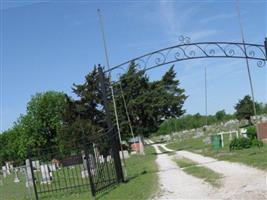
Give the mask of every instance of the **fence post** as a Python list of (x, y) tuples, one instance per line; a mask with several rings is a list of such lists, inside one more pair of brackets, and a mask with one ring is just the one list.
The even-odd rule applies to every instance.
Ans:
[(31, 177), (28, 177), (28, 182), (30, 178), (30, 181), (32, 181), (34, 191), (35, 197), (36, 200), (40, 199), (38, 197), (38, 195), (36, 187), (34, 172), (31, 158), (30, 156), (29, 159), (26, 160), (26, 171), (28, 170), (27, 167), (30, 167)]
[(112, 149), (116, 171), (117, 181), (119, 183), (123, 181), (123, 174), (121, 162), (119, 152), (119, 142), (118, 137), (113, 137), (115, 136), (113, 126), (112, 124), (110, 111), (108, 105), (107, 93), (106, 86), (105, 76), (103, 70), (101, 66), (98, 66), (98, 70), (101, 87), (102, 94), (103, 96), (104, 108), (106, 115), (106, 120), (111, 140)]

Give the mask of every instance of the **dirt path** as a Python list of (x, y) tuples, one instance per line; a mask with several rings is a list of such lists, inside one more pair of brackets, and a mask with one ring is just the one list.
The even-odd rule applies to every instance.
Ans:
[(155, 149), (158, 155), (156, 161), (159, 167), (159, 172), (158, 172), (160, 187), (161, 190), (157, 196), (153, 198), (154, 200), (177, 199), (219, 199), (228, 200), (232, 199), (245, 200), (267, 200), (267, 173), (263, 171), (246, 166), (241, 164), (224, 161), (219, 161), (215, 159), (186, 151), (178, 151), (175, 156), (182, 156), (190, 159), (223, 175), (221, 188), (217, 189), (208, 184), (202, 180), (189, 175), (179, 168), (173, 160), (172, 162), (172, 157), (167, 154), (163, 154), (157, 146), (161, 146), (167, 153), (173, 150), (166, 148), (164, 144), (155, 144), (150, 140), (149, 142)]
[(160, 144), (153, 144), (152, 146), (154, 147), (156, 152), (158, 155), (156, 161), (159, 167), (159, 171), (158, 173), (160, 185), (160, 191), (157, 196), (152, 199), (157, 200), (162, 200), (169, 199), (173, 200), (182, 199), (210, 199), (210, 195), (213, 191), (213, 188), (208, 184), (203, 181), (192, 176), (187, 175), (185, 172), (178, 168), (176, 162), (172, 161), (171, 157), (166, 154), (162, 154), (158, 146), (161, 146), (164, 150), (169, 151), (173, 151)]
[(219, 197), (223, 199), (255, 199), (260, 200), (267, 199), (267, 172), (250, 167), (237, 163), (233, 163), (225, 161), (219, 161), (215, 159), (186, 151), (178, 151), (177, 155), (185, 157), (195, 161), (206, 167), (211, 169), (216, 172), (223, 174), (222, 184), (223, 184), (218, 193)]

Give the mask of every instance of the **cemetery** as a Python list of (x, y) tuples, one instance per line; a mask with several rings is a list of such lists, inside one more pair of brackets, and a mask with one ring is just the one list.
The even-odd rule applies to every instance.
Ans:
[[(227, 200), (244, 199), (267, 200), (267, 105), (262, 84), (266, 80), (265, 67), (267, 59), (267, 40), (262, 27), (266, 2), (197, 2), (193, 1), (183, 2), (175, 1), (131, 2), (51, 1), (22, 2), (3, 0), (0, 5), (1, 41), (1, 72), (6, 76), (1, 79), (0, 144), (0, 200), (151, 200), (214, 199)], [(249, 31), (248, 38), (244, 33), (243, 18)], [(110, 50), (107, 44), (107, 38), (112, 38)]]

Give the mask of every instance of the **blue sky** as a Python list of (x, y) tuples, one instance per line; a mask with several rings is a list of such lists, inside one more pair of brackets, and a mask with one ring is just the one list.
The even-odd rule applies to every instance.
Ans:
[[(103, 49), (96, 10), (101, 9), (104, 20), (111, 65), (115, 65), (129, 59), (151, 51), (177, 44), (179, 35), (186, 35), (192, 38), (191, 42), (208, 41), (241, 41), (235, 5), (235, 1), (63, 1), (15, 1), (1, 0), (1, 7), (1, 127), (0, 131), (10, 128), (19, 115), (25, 113), (27, 103), (33, 94), (49, 90), (62, 91), (73, 96), (71, 88), (73, 83), (82, 83), (86, 74), (90, 71), (95, 64), (105, 64)], [(176, 63), (177, 78), (181, 81), (181, 85), (189, 96), (185, 106), (188, 113), (204, 113), (204, 67), (207, 66), (208, 82), (208, 111), (211, 115), (222, 108), (231, 113), (234, 111), (233, 106), (243, 96), (250, 93), (247, 73), (244, 60), (232, 59), (204, 59), (200, 60), (186, 61)], [(266, 1), (240, 1), (240, 6), (246, 41), (250, 43), (262, 44), (266, 35)], [(267, 102), (267, 78), (266, 67), (258, 68), (255, 62), (250, 61), (256, 101)], [(152, 80), (159, 79), (169, 66), (164, 66), (148, 72)]]

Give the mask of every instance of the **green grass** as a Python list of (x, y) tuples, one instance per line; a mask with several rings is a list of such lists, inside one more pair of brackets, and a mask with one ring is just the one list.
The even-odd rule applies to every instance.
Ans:
[(191, 160), (184, 158), (178, 158), (180, 159), (175, 159), (175, 161), (179, 167), (183, 169), (186, 173), (196, 177), (202, 179), (206, 182), (214, 186), (215, 187), (219, 187), (220, 185), (220, 179), (222, 176), (222, 175), (217, 173), (210, 169), (202, 166), (196, 165), (199, 164)]
[(224, 144), (225, 144), (224, 148), (218, 149), (220, 150), (213, 150), (211, 146), (212, 145), (205, 145), (202, 140), (205, 138), (203, 137), (195, 139), (187, 139), (183, 141), (180, 141), (176, 140), (168, 144), (167, 147), (176, 150), (186, 150), (201, 154), (205, 156), (208, 156), (213, 157), (219, 160), (231, 161), (232, 162), (237, 162), (252, 166), (260, 169), (267, 170), (267, 144), (263, 144), (265, 145), (260, 149), (256, 147), (252, 147), (248, 149), (230, 151), (229, 148), (229, 141), (228, 136), (224, 136)]
[[(128, 159), (126, 161), (127, 175), (128, 181), (107, 190), (103, 193), (97, 195), (97, 199), (102, 200), (134, 200), (138, 199), (143, 200), (150, 198), (158, 189), (157, 166), (155, 163), (156, 156), (153, 147), (150, 146), (145, 148), (146, 155), (133, 155)], [(26, 195), (25, 178), (18, 184), (13, 183), (13, 177), (9, 176), (4, 179), (4, 185), (0, 187), (0, 200), (19, 200), (26, 199)], [(40, 199), (51, 200), (88, 200), (93, 199), (90, 193), (90, 191), (85, 188), (80, 192), (79, 189), (67, 192), (58, 192), (57, 194), (46, 196)], [(81, 181), (78, 177), (73, 177), (73, 180), (67, 180), (71, 182), (76, 181)], [(57, 177), (61, 177), (62, 170), (56, 173), (59, 173)], [(55, 182), (51, 184), (59, 184)], [(74, 170), (79, 170), (77, 169), (71, 169)]]
[(15, 200), (26, 199), (27, 197), (27, 189), (25, 183), (25, 175), (21, 173), (18, 173), (18, 176), (21, 182), (19, 183), (14, 183), (14, 174), (12, 174), (3, 179), (3, 185), (0, 185), (0, 200)]

